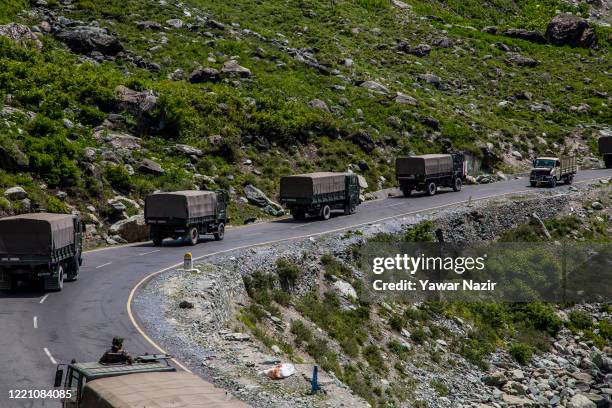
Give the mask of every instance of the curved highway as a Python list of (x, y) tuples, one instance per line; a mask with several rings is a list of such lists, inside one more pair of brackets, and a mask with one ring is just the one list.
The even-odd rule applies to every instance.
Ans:
[[(132, 289), (144, 278), (152, 273), (180, 263), (185, 252), (191, 251), (196, 258), (216, 253), (237, 250), (276, 241), (288, 240), (331, 232), (413, 213), (462, 203), (470, 199), (475, 200), (537, 190), (528, 187), (528, 180), (523, 178), (485, 185), (465, 186), (460, 193), (442, 192), (432, 197), (416, 195), (409, 198), (389, 198), (365, 203), (359, 207), (356, 214), (351, 216), (336, 216), (328, 221), (302, 221), (284, 220), (250, 225), (228, 230), (224, 241), (216, 242), (208, 238), (195, 247), (184, 246), (171, 242), (160, 248), (153, 247), (150, 243), (86, 252), (79, 281), (65, 284), (63, 292), (45, 294), (38, 292), (0, 293), (0, 407), (58, 407), (58, 401), (9, 400), (8, 389), (51, 389), (56, 362), (97, 360), (110, 343), (114, 335), (124, 336), (126, 349), (134, 354), (156, 351), (132, 323), (126, 305)], [(612, 170), (588, 170), (579, 172), (576, 178), (577, 183), (612, 176)], [(565, 191), (567, 186), (560, 185), (555, 191)]]

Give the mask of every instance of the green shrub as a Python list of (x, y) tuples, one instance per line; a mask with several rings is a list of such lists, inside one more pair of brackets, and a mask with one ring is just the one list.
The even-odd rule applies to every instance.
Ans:
[(53, 213), (59, 213), (68, 214), (70, 211), (69, 207), (62, 201), (56, 197), (52, 196), (48, 196), (47, 199), (47, 211)]
[(4, 211), (6, 211), (10, 209), (11, 208), (11, 204), (9, 200), (8, 199), (4, 197), (0, 197), (0, 209)]
[(384, 373), (387, 369), (385, 364), (381, 353), (378, 347), (374, 345), (368, 345), (363, 349), (362, 354), (365, 359), (371, 367), (379, 373)]
[(405, 360), (409, 353), (409, 349), (405, 346), (400, 343), (396, 340), (393, 339), (387, 343), (387, 347), (389, 351), (390, 351), (396, 355), (402, 360)]
[(593, 327), (593, 321), (591, 317), (587, 312), (576, 310), (569, 313), (569, 323), (572, 328), (580, 330), (584, 330), (589, 329)]
[(299, 267), (291, 261), (281, 258), (276, 261), (276, 272), (278, 276), (281, 286), (284, 290), (288, 291), (294, 287), (296, 281), (300, 276), (301, 273)]
[(290, 326), (290, 332), (295, 335), (295, 341), (294, 339), (295, 344), (299, 346), (304, 343), (309, 343), (312, 339), (312, 333), (308, 327), (300, 320), (293, 320), (292, 318)]
[(430, 382), (430, 386), (437, 392), (440, 397), (446, 397), (450, 394), (448, 387), (442, 382), (438, 380), (433, 380)]
[(291, 295), (288, 293), (282, 290), (278, 289), (274, 289), (272, 292), (272, 299), (277, 303), (280, 305), (284, 306), (288, 306), (290, 303), (291, 299)]
[(521, 365), (526, 365), (530, 363), (533, 353), (532, 348), (528, 345), (524, 343), (513, 343), (510, 347), (509, 352), (514, 359)]
[(422, 328), (417, 328), (411, 332), (411, 340), (412, 340), (416, 343), (421, 344), (424, 342), (425, 338), (425, 333)]
[(401, 332), (405, 325), (405, 321), (403, 317), (402, 316), (397, 314), (393, 314), (389, 320), (389, 324), (392, 329), (398, 332)]
[(123, 166), (119, 165), (115, 166), (111, 165), (106, 167), (104, 175), (109, 184), (115, 188), (124, 191), (130, 191), (132, 188), (132, 184), (131, 177), (127, 171)]

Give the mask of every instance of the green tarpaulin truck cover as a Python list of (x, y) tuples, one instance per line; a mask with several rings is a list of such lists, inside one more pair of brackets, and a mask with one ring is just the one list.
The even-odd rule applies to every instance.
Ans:
[(217, 200), (217, 196), (215, 192), (209, 191), (178, 191), (174, 192), (165, 192), (152, 194), (147, 197), (145, 203), (145, 218), (169, 218), (186, 219), (212, 216), (216, 214)]
[(427, 155), (404, 157), (398, 157), (396, 160), (396, 173), (398, 176), (407, 175), (430, 175), (442, 173), (450, 173), (453, 169), (453, 160), (451, 155), (445, 154), (427, 154)]
[(316, 195), (330, 193), (341, 192), (346, 189), (346, 173), (318, 172), (319, 173), (302, 174), (282, 177), (280, 183), (280, 195), (281, 199), (286, 198), (311, 198)]
[(598, 138), (598, 145), (600, 153), (612, 153), (612, 136), (603, 136)]
[(74, 244), (74, 215), (64, 214), (42, 213), (34, 213), (2, 218), (0, 221), (0, 254), (33, 255), (48, 255), (53, 251)]

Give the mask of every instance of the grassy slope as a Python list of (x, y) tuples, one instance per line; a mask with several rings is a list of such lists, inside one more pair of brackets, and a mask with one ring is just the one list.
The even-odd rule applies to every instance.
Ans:
[[(90, 1), (80, 0), (67, 16), (88, 21), (95, 19), (119, 34), (128, 49), (161, 65), (159, 75), (118, 63), (81, 64), (52, 39), (46, 40), (42, 55), (19, 50), (3, 41), (0, 56), (0, 95), (11, 93), (16, 105), (39, 113), (36, 123), (0, 127), (2, 145), (15, 143), (29, 156), (33, 175), (68, 190), (71, 195), (92, 201), (113, 195), (107, 184), (108, 176), (100, 182), (85, 176), (81, 166), (73, 165), (83, 147), (95, 144), (88, 131), (112, 111), (114, 88), (121, 83), (135, 89), (152, 89), (161, 96), (157, 117), (166, 124), (158, 135), (145, 135), (145, 148), (169, 171), (161, 178), (138, 175), (126, 178), (134, 196), (142, 196), (156, 188), (191, 187), (191, 174), (184, 169), (185, 158), (167, 154), (163, 147), (179, 141), (200, 147), (208, 154), (196, 164), (199, 173), (217, 177), (217, 186), (238, 188), (250, 181), (273, 195), (280, 175), (317, 169), (346, 170), (348, 164), (364, 161), (370, 166), (365, 175), (374, 187), (382, 174), (388, 181), (393, 179), (390, 157), (406, 151), (433, 152), (441, 148), (433, 135), (450, 139), (455, 147), (477, 151), (477, 141), (492, 142), (499, 153), (507, 153), (510, 142), (525, 154), (533, 137), (544, 134), (549, 141), (561, 141), (580, 124), (611, 123), (610, 113), (601, 106), (607, 101), (593, 93), (611, 88), (607, 61), (603, 52), (544, 46), (474, 31), (467, 26), (529, 27), (543, 30), (558, 4), (551, 0), (537, 8), (535, 1), (505, 2), (411, 1), (413, 12), (403, 14), (383, 0), (340, 1), (333, 9), (328, 1), (236, 1), (231, 3), (191, 0), (184, 3), (227, 24), (234, 22), (271, 38), (287, 39), (291, 47), (313, 48), (316, 59), (354, 80), (372, 79), (419, 99), (419, 107), (405, 107), (332, 76), (324, 76), (254, 37), (207, 29), (218, 37), (214, 41), (186, 28), (164, 32), (169, 43), (152, 55), (148, 50), (159, 43), (160, 33), (139, 31), (134, 22), (148, 19), (161, 22), (174, 17), (194, 22), (173, 5), (161, 6), (155, 1), (144, 8), (141, 1), (108, 1), (102, 6)], [(232, 55), (254, 72), (254, 80), (237, 87), (231, 83), (195, 85), (166, 78), (179, 67), (189, 74), (197, 65), (219, 67)], [(451, 38), (459, 48), (436, 48), (425, 58), (395, 53), (395, 39), (404, 39), (414, 45), (444, 36)], [(512, 109), (497, 108), (497, 103), (526, 88), (534, 94), (534, 102), (548, 101), (555, 109), (555, 113), (536, 113), (529, 111), (527, 102), (518, 101)], [(543, 62), (536, 68), (508, 67), (502, 52), (490, 45), (500, 42), (520, 49), (521, 53)], [(347, 139), (362, 128), (381, 144), (374, 152), (365, 152)], [(418, 74), (437, 73), (450, 88), (446, 91), (416, 84)], [(317, 97), (332, 106), (341, 106), (336, 114), (310, 109), (306, 103)], [(65, 117), (87, 126), (66, 142), (74, 131), (65, 129), (60, 121)], [(441, 122), (439, 135), (418, 118), (430, 116)], [(222, 152), (209, 142), (208, 136), (222, 134), (226, 147)], [(592, 110), (583, 114), (570, 113), (569, 106), (587, 102)], [(251, 175), (241, 164), (248, 157), (263, 176)], [(609, 50), (609, 32), (600, 31), (600, 46)], [(12, 2), (1, 18), (8, 21), (19, 2)], [(1, 184), (11, 186), (16, 176), (4, 173)], [(353, 68), (339, 64), (344, 57), (354, 59)], [(402, 124), (389, 125), (387, 117), (398, 116)], [(267, 57), (255, 58), (256, 49), (263, 48)], [(332, 90), (333, 84), (347, 87), (342, 91)], [(220, 102), (228, 106), (225, 112), (219, 108)], [(358, 26), (362, 31), (356, 34), (350, 31)], [(208, 56), (214, 56), (217, 62), (207, 62)], [(31, 189), (37, 190), (37, 182), (31, 181)], [(246, 97), (257, 100), (254, 107)]]

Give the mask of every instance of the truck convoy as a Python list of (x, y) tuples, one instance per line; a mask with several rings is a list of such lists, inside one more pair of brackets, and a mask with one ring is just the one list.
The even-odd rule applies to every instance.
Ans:
[(197, 245), (201, 234), (213, 234), (216, 240), (223, 240), (225, 231), (225, 226), (228, 222), (227, 212), (228, 194), (222, 190), (215, 191), (181, 191), (156, 193), (148, 196), (145, 201), (145, 221), (150, 227), (150, 236), (155, 246), (161, 246), (163, 239), (170, 237), (174, 239), (182, 238), (188, 240), (190, 245)]
[(575, 156), (564, 156), (560, 157), (542, 157), (536, 158), (533, 162), (532, 168), (530, 172), (530, 186), (535, 187), (541, 185), (546, 185), (552, 188), (556, 187), (557, 183), (561, 181), (567, 184), (572, 184), (574, 177), (577, 172), (576, 160)]
[(458, 152), (450, 154), (430, 154), (418, 156), (400, 157), (396, 158), (396, 176), (401, 190), (404, 196), (410, 196), (413, 190), (417, 190), (422, 191), (431, 196), (436, 194), (438, 187), (442, 186), (451, 188), (455, 191), (460, 191), (467, 174), (467, 166), (463, 153)]
[(44, 290), (54, 290), (61, 291), (65, 280), (70, 281), (77, 279), (82, 259), (82, 238), (83, 226), (79, 217), (75, 215), (46, 213), (33, 213), (4, 218), (0, 219), (0, 290), (9, 290), (15, 288), (18, 284), (28, 282), (41, 282)]
[(598, 140), (599, 153), (603, 156), (604, 163), (606, 168), (608, 169), (612, 168), (612, 136), (601, 136)]
[(137, 358), (133, 364), (102, 364), (95, 362), (63, 364), (58, 365), (55, 377), (55, 390), (62, 400), (62, 408), (141, 408), (170, 407), (193, 408), (199, 407), (220, 408), (249, 408), (246, 404), (234, 399), (230, 400), (224, 391), (194, 375), (186, 372), (178, 372), (168, 363), (169, 355), (145, 355)]
[(332, 210), (342, 209), (346, 215), (355, 213), (357, 205), (361, 204), (360, 195), (360, 187), (357, 175), (348, 173), (319, 172), (314, 173), (295, 175), (282, 177), (280, 181), (280, 202), (288, 208), (295, 220), (303, 220), (308, 216), (317, 216), (324, 220), (329, 220)]

